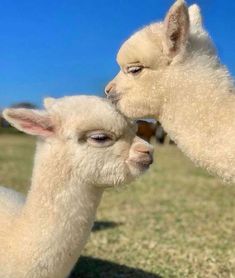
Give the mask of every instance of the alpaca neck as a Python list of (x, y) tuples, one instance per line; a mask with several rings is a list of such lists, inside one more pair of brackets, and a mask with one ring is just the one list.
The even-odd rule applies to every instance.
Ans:
[(235, 173), (231, 163), (235, 161), (235, 155), (234, 151), (235, 147), (234, 133), (235, 127), (235, 94), (232, 80), (227, 71), (223, 66), (219, 65), (216, 59), (210, 60), (206, 63), (204, 57), (199, 57), (184, 67), (172, 69), (168, 76), (166, 86), (168, 91), (164, 93), (164, 104), (159, 119), (166, 130), (172, 138), (179, 146), (194, 162), (227, 179), (231, 179), (235, 180)]
[[(35, 160), (35, 166), (32, 181), (32, 185), (29, 193), (19, 222), (22, 239), (20, 240), (19, 253), (25, 252), (24, 250), (25, 246), (30, 246), (27, 256), (29, 273), (36, 273), (38, 268), (45, 267), (47, 272), (44, 277), (56, 278), (65, 277), (69, 272), (79, 256), (84, 245), (88, 237), (94, 221), (97, 208), (99, 204), (103, 191), (91, 184), (87, 184), (73, 173), (68, 161), (66, 162), (66, 154), (59, 153), (58, 150), (48, 150), (46, 146), (39, 146), (38, 153)], [(33, 269), (31, 259), (38, 262)]]

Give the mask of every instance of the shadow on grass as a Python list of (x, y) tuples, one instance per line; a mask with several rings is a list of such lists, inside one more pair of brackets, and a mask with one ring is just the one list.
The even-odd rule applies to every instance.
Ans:
[[(132, 268), (125, 265), (121, 265), (116, 263), (105, 260), (100, 259), (91, 257), (81, 256), (78, 261), (69, 277), (70, 278), (162, 278), (161, 276), (135, 268)], [(93, 232), (103, 231), (102, 230), (115, 228), (119, 226), (124, 224), (120, 222), (106, 221), (96, 221), (92, 229)]]
[(96, 221), (93, 226), (92, 231), (93, 232), (101, 231), (102, 230), (114, 228), (123, 224), (120, 221), (119, 223), (111, 221)]
[(161, 276), (148, 272), (146, 272), (140, 269), (136, 268), (132, 268), (125, 265), (122, 265), (108, 261), (99, 259), (97, 258), (82, 256), (77, 263), (74, 269), (70, 275), (69, 278), (162, 278)]

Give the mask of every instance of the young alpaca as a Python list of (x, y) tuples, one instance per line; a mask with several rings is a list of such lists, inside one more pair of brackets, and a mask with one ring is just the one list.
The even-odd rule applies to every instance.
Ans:
[(146, 142), (135, 136), (134, 128), (107, 100), (96, 97), (78, 96), (76, 97), (67, 97), (56, 100), (49, 99), (46, 103), (47, 111), (41, 111), (26, 109), (8, 109), (4, 111), (4, 117), (13, 125), (20, 130), (40, 137), (37, 147), (31, 187), (26, 200), (19, 194), (10, 189), (0, 188), (0, 278), (63, 278), (67, 276), (78, 258), (89, 235), (104, 188), (117, 186), (130, 181), (146, 170), (152, 162), (152, 154), (153, 148)]
[(151, 24), (131, 36), (122, 46), (117, 56), (117, 60), (121, 68), (121, 72), (106, 86), (106, 94), (124, 114), (131, 118), (153, 117), (159, 120), (166, 131), (178, 145), (194, 162), (225, 179), (235, 182), (235, 95), (234, 84), (226, 68), (220, 63), (210, 38), (202, 26), (200, 11), (197, 5), (192, 6), (188, 9), (184, 2), (179, 0), (172, 6), (163, 22)]

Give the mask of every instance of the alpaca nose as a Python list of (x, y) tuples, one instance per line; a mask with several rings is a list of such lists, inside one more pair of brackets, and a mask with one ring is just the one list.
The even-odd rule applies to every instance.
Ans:
[(150, 145), (147, 146), (142, 144), (139, 144), (135, 146), (135, 150), (140, 153), (149, 155), (150, 156), (154, 155), (153, 154), (153, 147)]
[(135, 145), (135, 152), (138, 153), (140, 158), (145, 159), (147, 160), (149, 164), (152, 164), (153, 162), (153, 154), (154, 150), (152, 146), (151, 145), (147, 143), (148, 144), (139, 144)]
[(153, 156), (154, 150), (153, 146), (149, 144), (149, 143), (138, 137), (136, 137), (134, 141), (134, 152), (138, 155), (139, 159), (141, 159), (145, 160), (150, 164), (154, 163), (153, 162)]
[(128, 163), (130, 167), (134, 167), (135, 169), (139, 169), (140, 171), (144, 171), (148, 169), (153, 162), (153, 154), (154, 148), (147, 142), (137, 136), (136, 136), (130, 149), (129, 156), (127, 160), (127, 164)]
[(113, 82), (112, 82), (108, 83), (108, 84), (105, 88), (105, 92), (106, 96), (111, 95), (109, 94), (115, 93), (116, 87), (115, 83)]
[(134, 145), (135, 151), (145, 154), (153, 155), (154, 150), (153, 146), (146, 141), (139, 137), (137, 135), (134, 139)]

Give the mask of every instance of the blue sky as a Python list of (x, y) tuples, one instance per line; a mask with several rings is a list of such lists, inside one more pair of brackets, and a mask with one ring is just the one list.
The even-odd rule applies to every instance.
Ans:
[[(123, 41), (137, 29), (149, 23), (162, 19), (170, 6), (175, 1), (165, 0), (86, 0), (7, 0), (0, 0), (0, 107), (5, 107), (20, 101), (28, 101), (40, 105), (43, 97), (48, 96), (60, 97), (61, 96), (81, 93), (86, 94), (103, 94), (103, 89), (107, 81), (115, 75), (118, 69), (115, 59), (116, 53)], [(233, 76), (235, 76), (235, 41), (234, 37), (235, 31), (235, 1), (229, 0), (201, 0), (193, 1), (189, 0), (188, 4), (196, 3), (200, 5), (203, 13), (205, 26), (210, 33), (218, 49), (222, 62), (228, 66)]]

